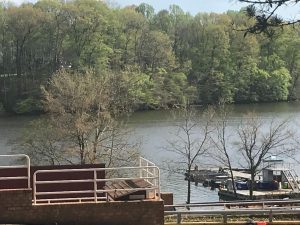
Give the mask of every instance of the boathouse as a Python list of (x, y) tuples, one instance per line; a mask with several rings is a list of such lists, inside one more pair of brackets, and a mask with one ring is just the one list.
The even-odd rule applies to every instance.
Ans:
[[(261, 171), (256, 177), (255, 187), (253, 193), (254, 199), (273, 199), (296, 198), (300, 198), (300, 191), (298, 177), (294, 170), (287, 164), (283, 160), (273, 156), (268, 158), (263, 160)], [(244, 176), (243, 181), (236, 181), (236, 195), (234, 195), (232, 185), (230, 179), (228, 182), (227, 189), (220, 190), (218, 193), (222, 200), (233, 200), (231, 199), (245, 200), (249, 199), (249, 188), (247, 180), (251, 179), (250, 178), (250, 174), (247, 174), (249, 177)], [(235, 178), (240, 176), (233, 175)]]
[(294, 192), (299, 192), (298, 176), (297, 175), (295, 171), (289, 165), (284, 163), (284, 160), (280, 159), (276, 157), (272, 156), (267, 159), (263, 160), (262, 178), (263, 182), (268, 183), (273, 183), (271, 182), (278, 184), (278, 189), (290, 189)]
[(22, 162), (22, 164), (14, 165), (13, 164), (0, 166), (0, 224), (53, 224), (92, 225), (96, 224), (117, 225), (162, 225), (164, 222), (164, 210), (160, 190), (160, 175), (159, 168), (149, 161), (141, 157), (138, 166), (134, 167), (104, 168), (104, 164), (77, 166), (72, 165), (39, 167), (35, 167), (31, 166), (29, 157), (25, 155), (0, 155), (0, 159), (14, 159), (14, 162)]

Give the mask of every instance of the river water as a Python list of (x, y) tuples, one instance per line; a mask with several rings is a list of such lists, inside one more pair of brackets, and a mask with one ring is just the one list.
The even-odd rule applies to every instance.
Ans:
[[(164, 149), (168, 144), (168, 140), (172, 140), (177, 129), (176, 125), (180, 122), (180, 118), (174, 119), (172, 111), (146, 111), (144, 112), (138, 112), (134, 114), (129, 118), (128, 123), (129, 127), (133, 129), (133, 133), (130, 138), (133, 141), (137, 140), (141, 141), (141, 154), (163, 168), (165, 168), (164, 160), (173, 158), (174, 154)], [(275, 119), (285, 119), (289, 118), (292, 122), (292, 128), (298, 133), (298, 128), (300, 124), (300, 102), (296, 102), (288, 103), (283, 103), (256, 104), (246, 105), (235, 105), (231, 106), (231, 111), (229, 119), (229, 126), (232, 130), (236, 128), (245, 114), (249, 112), (254, 112), (267, 123)], [(19, 116), (0, 116), (0, 154), (10, 153), (12, 149), (10, 140), (14, 139), (20, 135), (23, 127), (37, 117)], [(183, 174), (171, 174), (163, 170), (161, 182), (162, 191), (174, 192), (174, 203), (182, 203), (186, 202), (187, 183), (184, 179)], [(196, 202), (219, 201), (217, 191), (213, 191), (200, 185), (192, 185), (192, 193), (191, 202)], [(236, 162), (240, 159), (234, 159)], [(297, 155), (296, 159), (300, 159)], [(204, 166), (200, 164), (199, 167)]]

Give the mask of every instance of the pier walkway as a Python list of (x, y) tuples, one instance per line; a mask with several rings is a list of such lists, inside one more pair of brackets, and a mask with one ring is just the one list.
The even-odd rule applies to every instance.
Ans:
[[(70, 166), (42, 167), (31, 167), (29, 156), (23, 155), (0, 155), (1, 162), (8, 165), (0, 165), (0, 224), (41, 224), (45, 225), (49, 224), (92, 225), (100, 224), (113, 225), (140, 225), (141, 223), (145, 225), (163, 225), (163, 202), (160, 197), (160, 172), (158, 167), (148, 160), (141, 158), (137, 167), (104, 168), (103, 164), (95, 165), (91, 165), (80, 168), (74, 166)], [(113, 198), (116, 193), (122, 193), (123, 200)], [(129, 184), (125, 187), (119, 186), (122, 183)], [(11, 162), (19, 164), (13, 166)], [(112, 183), (119, 185), (112, 185)]]

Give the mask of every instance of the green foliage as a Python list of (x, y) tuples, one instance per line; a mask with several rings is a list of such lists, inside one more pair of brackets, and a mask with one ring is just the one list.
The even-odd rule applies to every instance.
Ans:
[(212, 73), (200, 80), (199, 83), (198, 87), (199, 93), (199, 98), (201, 99), (201, 103), (207, 104), (214, 103), (212, 104), (217, 104), (225, 101), (226, 102), (232, 102), (232, 93), (229, 82), (226, 82), (224, 74), (221, 72), (212, 72)]
[(222, 101), (237, 102), (279, 101), (296, 98), (297, 83), (300, 75), (300, 46), (299, 27), (274, 30), (274, 34), (271, 38), (262, 34), (245, 36), (242, 30), (255, 24), (255, 20), (249, 20), (245, 13), (230, 11), (226, 14), (202, 13), (193, 16), (185, 12), (178, 5), (171, 5), (169, 9), (155, 13), (153, 7), (147, 4), (116, 9), (112, 9), (102, 1), (92, 0), (75, 0), (64, 2), (57, 0), (41, 0), (34, 4), (24, 4), (18, 7), (7, 4), (1, 4), (0, 9), (0, 94), (0, 100), (7, 111), (21, 113), (38, 109), (40, 98), (40, 86), (45, 84), (60, 68), (67, 68), (74, 72), (83, 72), (91, 68), (99, 73), (110, 71), (114, 76), (114, 81), (121, 89), (116, 91), (119, 95), (120, 101), (129, 101), (135, 110), (149, 108), (164, 108), (184, 105), (188, 102), (195, 104), (210, 104)]
[(172, 69), (175, 61), (173, 51), (172, 53), (171, 43), (167, 35), (159, 31), (144, 31), (139, 40), (137, 53), (139, 57), (139, 64), (143, 71), (144, 72), (152, 73), (156, 72), (159, 68), (168, 69)]
[(266, 89), (266, 94), (260, 97), (262, 101), (284, 101), (288, 99), (290, 82), (291, 78), (289, 71), (285, 68), (283, 67), (281, 68), (273, 71), (269, 74), (269, 78), (266, 81), (267, 86)]
[(153, 86), (154, 86), (153, 82), (148, 75), (143, 73), (137, 72), (130, 72), (130, 75), (127, 71), (127, 73), (125, 73), (127, 82), (131, 83), (129, 90), (128, 90), (130, 95), (134, 98), (134, 108), (137, 109), (146, 108), (148, 107), (152, 108), (156, 108), (154, 107), (160, 104), (159, 103), (155, 98), (153, 94)]
[(14, 109), (15, 112), (19, 114), (22, 114), (36, 112), (41, 111), (42, 107), (40, 101), (36, 99), (30, 97), (23, 100), (18, 101), (15, 106)]
[(148, 19), (146, 20), (151, 20), (153, 17), (154, 13), (154, 9), (151, 5), (144, 3), (140, 4), (138, 7), (137, 6), (135, 10), (140, 13), (146, 18)]

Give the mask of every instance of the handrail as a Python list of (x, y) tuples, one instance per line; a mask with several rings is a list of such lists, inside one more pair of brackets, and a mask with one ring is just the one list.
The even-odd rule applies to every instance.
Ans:
[(266, 206), (271, 205), (290, 204), (299, 204), (300, 206), (300, 200), (284, 200), (276, 199), (276, 200), (256, 201), (247, 200), (245, 201), (237, 201), (217, 202), (206, 202), (200, 203), (182, 204), (166, 205), (163, 207), (167, 208), (171, 208), (169, 207), (176, 208), (197, 208), (210, 206), (213, 207), (218, 207), (222, 206), (223, 208), (227, 208), (231, 206), (237, 206), (241, 207), (245, 206), (260, 205)]
[[(140, 172), (140, 178), (145, 177), (149, 177), (145, 179), (145, 180), (154, 186), (156, 186), (160, 187), (160, 171), (158, 167), (157, 166), (157, 170), (154, 170), (152, 171), (148, 169), (156, 165), (152, 162), (142, 157), (140, 157), (139, 162), (139, 167), (144, 169), (141, 169)], [(152, 176), (154, 177), (158, 177), (158, 179), (154, 179), (154, 183), (151, 182), (153, 181), (148, 179)], [(160, 199), (161, 196), (160, 189), (158, 189), (158, 193), (157, 194)], [(145, 170), (144, 166), (148, 167)], [(144, 174), (145, 171), (145, 176)]]
[(243, 216), (247, 215), (251, 216), (252, 215), (268, 215), (269, 221), (270, 222), (274, 221), (273, 220), (273, 216), (275, 215), (288, 214), (299, 214), (300, 210), (299, 206), (297, 207), (274, 207), (258, 209), (248, 209), (250, 208), (242, 209), (217, 209), (211, 210), (213, 209), (199, 210), (191, 210), (169, 211), (165, 211), (164, 214), (166, 216), (176, 216), (176, 218), (177, 224), (181, 224), (182, 216), (184, 215), (188, 217), (191, 216), (195, 217), (196, 216), (222, 216), (223, 218), (223, 223), (226, 224), (229, 216), (239, 216), (243, 215)]
[[(36, 195), (56, 195), (73, 194), (90, 193), (94, 193), (94, 190), (84, 190), (80, 191), (56, 191), (50, 192), (37, 192)], [(149, 190), (153, 190), (157, 188), (158, 187), (151, 187), (149, 188), (142, 188), (126, 189), (127, 188), (121, 189), (103, 190), (97, 190), (96, 193), (106, 193), (118, 191), (129, 191), (136, 190), (134, 191)]]
[[(112, 178), (98, 179), (94, 179), (74, 180), (59, 180), (59, 183), (87, 183), (97, 181), (95, 182), (112, 181), (123, 181), (135, 179), (139, 178), (142, 179), (156, 179), (159, 177), (155, 176), (157, 177), (144, 177), (126, 178)], [(36, 181), (36, 184), (49, 184), (58, 183), (58, 181), (56, 180), (52, 181)]]
[(30, 179), (30, 159), (28, 155), (24, 154), (15, 154), (13, 155), (0, 155), (0, 159), (1, 157), (12, 158), (25, 158), (26, 160), (26, 165), (16, 165), (0, 166), (0, 169), (15, 168), (26, 168), (27, 170), (27, 176), (23, 176), (7, 177), (2, 177), (1, 180), (6, 180), (23, 179), (27, 179), (27, 187), (28, 189), (31, 188)]
[[(269, 221), (272, 221), (273, 215), (284, 214), (295, 214), (300, 213), (300, 200), (268, 200), (266, 201), (245, 201), (233, 202), (235, 201), (227, 202), (216, 202), (208, 203), (210, 202), (203, 203), (189, 204), (165, 205), (165, 210), (164, 212), (165, 216), (169, 216), (173, 215), (176, 216), (177, 224), (180, 224), (183, 215), (190, 216), (190, 215), (197, 216), (195, 215), (203, 216), (208, 215), (223, 216), (223, 222), (226, 223), (228, 216), (245, 215), (254, 215), (269, 214)], [(261, 208), (231, 208), (231, 206), (241, 207), (256, 206), (261, 206)], [(200, 208), (205, 207), (205, 210)], [(213, 207), (217, 207), (214, 210)], [(210, 208), (206, 208), (210, 206)]]
[(181, 224), (182, 218), (183, 215), (190, 216), (198, 216), (196, 215), (203, 216), (222, 216), (223, 218), (223, 223), (226, 224), (229, 216), (239, 216), (244, 215), (242, 216), (251, 215), (268, 215), (269, 221), (270, 222), (274, 221), (273, 220), (273, 216), (275, 215), (298, 214), (300, 213), (300, 209), (277, 209), (271, 208), (273, 209), (250, 209), (252, 210), (247, 209), (241, 210), (215, 210), (189, 211), (169, 211), (165, 212), (165, 215), (176, 215), (177, 224)]
[(296, 179), (295, 178), (292, 173), (291, 170), (283, 170), (283, 173), (291, 187), (292, 187), (293, 191), (299, 191), (299, 186)]
[[(39, 205), (48, 204), (59, 204), (67, 202), (71, 202), (78, 203), (85, 202), (89, 201), (89, 202), (94, 200), (94, 197), (82, 197), (80, 198), (75, 199), (73, 198), (67, 198), (51, 199), (37, 199), (37, 202), (39, 202)], [(106, 197), (97, 197), (97, 200), (106, 200)]]
[[(96, 168), (74, 169), (66, 169), (44, 170), (39, 170), (34, 173), (33, 178), (33, 204), (35, 205), (46, 201), (43, 199), (38, 199), (37, 196), (45, 195), (76, 194), (82, 194), (87, 193), (94, 194), (93, 202), (97, 202), (99, 198), (98, 194), (102, 193), (106, 195), (106, 200), (108, 200), (107, 194), (111, 192), (122, 191), (128, 191), (135, 190), (133, 191), (148, 190), (153, 190), (160, 199), (160, 175), (159, 168), (153, 163), (149, 161), (146, 164), (148, 165), (143, 165), (146, 161), (142, 158), (140, 161), (140, 166), (136, 167), (125, 167), (103, 168)], [(126, 189), (119, 189), (115, 188), (110, 190), (98, 189), (97, 185), (99, 182), (114, 181), (121, 181), (132, 180), (135, 179), (143, 179), (149, 183), (151, 187), (140, 188)], [(93, 188), (89, 190), (73, 191), (69, 191), (37, 192), (37, 185), (50, 184), (66, 184), (69, 183), (93, 183)], [(73, 180), (75, 179), (67, 180), (38, 180), (37, 174), (48, 173), (70, 173), (72, 172), (89, 172), (93, 173), (93, 178), (83, 179)], [(136, 170), (140, 172), (140, 174), (136, 176), (127, 177), (105, 178), (97, 178), (97, 172), (106, 171), (119, 171), (134, 171)], [(56, 201), (60, 201), (60, 198), (56, 199), (52, 199), (47, 202)], [(82, 197), (75, 198), (74, 197), (74, 201), (82, 199)], [(146, 174), (143, 173), (146, 171)]]

